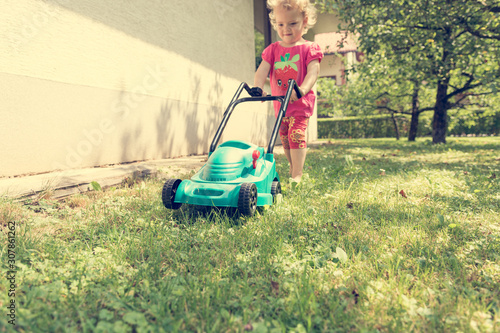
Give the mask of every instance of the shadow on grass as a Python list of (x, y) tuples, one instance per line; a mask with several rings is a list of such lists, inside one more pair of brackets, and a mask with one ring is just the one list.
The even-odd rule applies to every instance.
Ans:
[(241, 215), (236, 208), (228, 207), (216, 207), (200, 206), (185, 204), (183, 204), (179, 210), (172, 211), (172, 219), (178, 223), (190, 225), (202, 221), (212, 223), (226, 222), (233, 226), (238, 226), (242, 223)]

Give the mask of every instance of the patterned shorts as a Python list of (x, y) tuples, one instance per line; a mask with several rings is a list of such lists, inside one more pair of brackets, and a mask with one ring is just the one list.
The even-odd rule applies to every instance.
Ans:
[(279, 132), (280, 138), (284, 149), (302, 149), (307, 147), (306, 142), (306, 130), (308, 125), (309, 117), (297, 116), (295, 117), (284, 117), (281, 124)]

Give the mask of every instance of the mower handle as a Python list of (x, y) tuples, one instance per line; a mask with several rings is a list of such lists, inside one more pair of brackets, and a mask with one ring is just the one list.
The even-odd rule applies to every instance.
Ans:
[[(263, 90), (259, 87), (255, 87), (251, 88), (247, 85), (249, 84), (244, 83), (244, 88), (250, 96), (255, 97), (265, 97), (261, 95), (263, 95)], [(288, 80), (289, 87), (291, 83), (299, 99), (303, 96), (299, 88), (297, 82), (292, 79)], [(284, 98), (286, 96), (279, 96)], [(293, 80), (293, 85), (292, 83)], [(272, 97), (274, 96), (269, 96)]]
[[(267, 153), (273, 153), (275, 143), (283, 117), (285, 116), (292, 92), (294, 89), (298, 98), (302, 97), (299, 87), (295, 80), (291, 79), (288, 82), (288, 88), (284, 96), (262, 96), (262, 89), (258, 87), (250, 88), (246, 82), (241, 83), (238, 89), (226, 110), (224, 113), (223, 118), (214, 137), (210, 147), (210, 153), (214, 152), (218, 142), (227, 124), (229, 118), (235, 106), (243, 102), (258, 101), (279, 101), (281, 105), (280, 110), (279, 110), (269, 143)], [(239, 97), (244, 89), (251, 97), (243, 98), (239, 98)]]

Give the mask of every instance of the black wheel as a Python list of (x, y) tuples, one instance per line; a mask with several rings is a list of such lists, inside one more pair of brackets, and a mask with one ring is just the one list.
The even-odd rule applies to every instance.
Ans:
[(273, 202), (276, 203), (277, 196), (282, 193), (281, 190), (281, 186), (279, 181), (273, 181), (272, 184), (271, 189), (271, 193), (273, 198)]
[(164, 206), (168, 209), (179, 209), (182, 205), (182, 203), (174, 203), (175, 195), (179, 186), (182, 181), (179, 179), (168, 179), (165, 183), (163, 187), (162, 194), (162, 199)]
[(257, 186), (253, 183), (242, 183), (239, 193), (238, 205), (238, 209), (240, 213), (244, 215), (253, 216), (256, 210), (257, 206)]

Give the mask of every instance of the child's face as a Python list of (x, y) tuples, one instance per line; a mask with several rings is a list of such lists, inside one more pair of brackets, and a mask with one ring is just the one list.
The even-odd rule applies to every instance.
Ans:
[(302, 36), (304, 32), (304, 29), (307, 24), (307, 20), (304, 16), (297, 8), (288, 9), (281, 7), (274, 8), (274, 12), (276, 21), (276, 26), (278, 34), (285, 44), (289, 45), (293, 45), (302, 39)]

